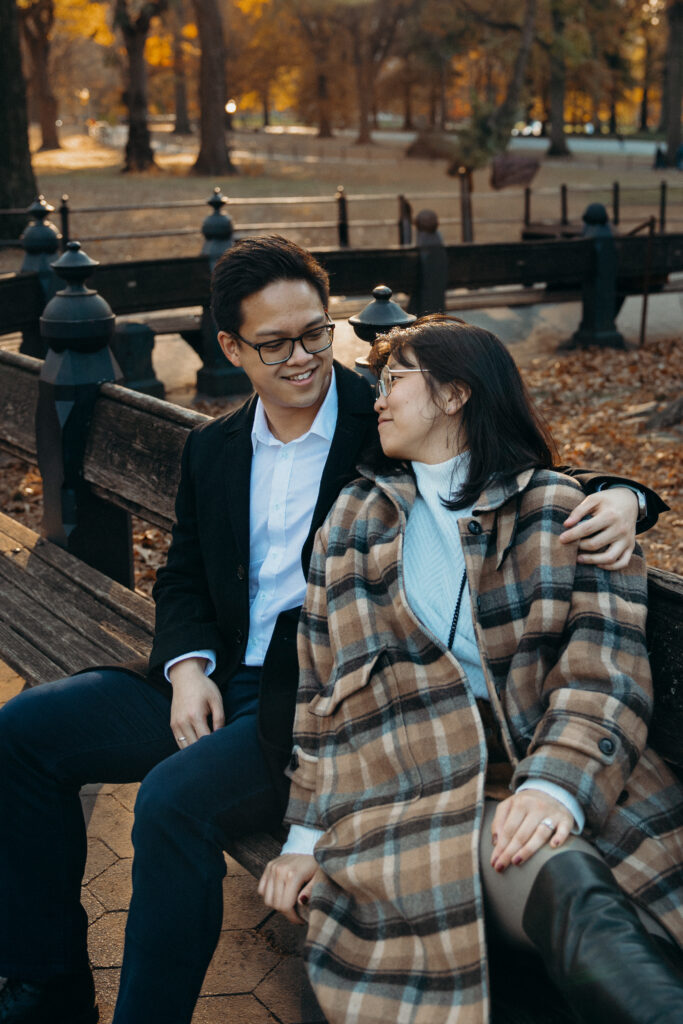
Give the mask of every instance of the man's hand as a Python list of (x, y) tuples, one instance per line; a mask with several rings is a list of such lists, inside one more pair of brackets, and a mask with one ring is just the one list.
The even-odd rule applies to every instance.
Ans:
[(546, 793), (529, 788), (517, 793), (498, 804), (491, 826), (493, 849), (491, 864), (496, 871), (503, 872), (510, 864), (517, 865), (524, 863), (539, 849), (548, 842), (555, 849), (565, 842), (574, 824), (573, 816), (564, 805)]
[(638, 514), (638, 499), (631, 489), (623, 487), (612, 487), (587, 496), (573, 511), (563, 524), (567, 528), (558, 538), (564, 543), (579, 541), (578, 563), (598, 565), (607, 570), (623, 569), (627, 566), (635, 545), (635, 530)]
[[(280, 911), (291, 923), (302, 923), (303, 908), (308, 902), (312, 886), (312, 880), (317, 868), (317, 863), (313, 855), (301, 854), (284, 854), (269, 862), (259, 882), (258, 891), (266, 905)], [(297, 908), (302, 912), (297, 914)]]
[(184, 749), (203, 736), (225, 725), (224, 707), (220, 691), (214, 682), (204, 674), (205, 659), (200, 658), (188, 658), (172, 666), (168, 673), (173, 689), (170, 725), (180, 749)]

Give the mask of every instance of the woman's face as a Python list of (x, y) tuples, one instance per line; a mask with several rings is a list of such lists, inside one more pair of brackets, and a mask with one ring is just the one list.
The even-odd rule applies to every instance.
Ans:
[(387, 365), (391, 380), (391, 389), (388, 396), (379, 395), (375, 403), (375, 410), (378, 414), (379, 436), (384, 453), (391, 458), (435, 464), (445, 461), (458, 453), (457, 434), (460, 420), (459, 405), (452, 389), (442, 385), (435, 401), (426, 378), (428, 371), (421, 370), (413, 352), (408, 350), (402, 354), (408, 365), (398, 364), (391, 355)]

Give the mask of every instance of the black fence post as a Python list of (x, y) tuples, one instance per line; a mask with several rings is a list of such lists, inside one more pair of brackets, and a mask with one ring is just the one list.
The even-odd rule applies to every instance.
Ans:
[(94, 496), (83, 479), (83, 462), (94, 403), (101, 383), (120, 380), (121, 373), (109, 346), (114, 328), (114, 314), (103, 298), (84, 283), (97, 264), (82, 251), (78, 242), (70, 242), (66, 251), (54, 265), (55, 273), (67, 283), (47, 304), (40, 321), (42, 335), (48, 347), (40, 376), (36, 420), (36, 438), (39, 468), (43, 478), (44, 494), (43, 534), (87, 563), (129, 587), (134, 586), (130, 515)]
[(448, 277), (448, 257), (441, 234), (438, 229), (438, 216), (433, 210), (421, 210), (416, 217), (417, 237), (417, 244), (419, 251), (419, 265), (416, 290), (409, 303), (408, 310), (417, 316), (444, 312), (446, 307), (445, 294)]
[(623, 337), (616, 327), (615, 320), (617, 309), (617, 275), (618, 265), (615, 241), (609, 222), (606, 208), (600, 203), (589, 204), (583, 215), (584, 226), (583, 237), (592, 240), (592, 260), (583, 278), (582, 289), (583, 314), (579, 328), (561, 348), (580, 348), (592, 346), (612, 347), (622, 349), (626, 347)]
[(612, 220), (615, 227), (619, 226), (620, 220), (620, 185), (618, 181), (614, 181), (612, 189), (612, 207), (613, 213)]
[[(25, 253), (20, 273), (37, 273), (46, 304), (55, 293), (58, 283), (57, 279), (52, 269), (52, 262), (59, 247), (60, 235), (58, 229), (47, 219), (54, 209), (40, 194), (26, 212), (34, 219), (21, 235), (21, 242)], [(37, 358), (44, 358), (46, 349), (37, 323), (23, 330), (20, 353)]]
[(566, 184), (561, 184), (560, 188), (561, 208), (561, 225), (565, 226), (569, 223), (568, 216), (568, 188)]
[(467, 168), (461, 167), (458, 171), (458, 175), (460, 183), (461, 232), (461, 240), (464, 244), (473, 242), (473, 222), (470, 185), (471, 181), (471, 176)]
[(340, 248), (345, 248), (349, 246), (349, 229), (347, 201), (343, 185), (339, 185), (336, 192), (335, 197), (337, 205), (337, 216), (338, 244)]
[(664, 233), (666, 229), (666, 217), (667, 195), (667, 183), (664, 179), (660, 184), (659, 222), (659, 232)]
[(402, 246), (410, 246), (412, 243), (412, 208), (410, 203), (402, 194), (398, 196), (398, 205), (399, 209), (398, 218), (398, 244)]
[(531, 199), (532, 191), (530, 186), (526, 186), (524, 189), (524, 227), (526, 228), (530, 226), (531, 220)]
[[(217, 330), (208, 304), (203, 308), (200, 330), (182, 332), (181, 336), (198, 352), (203, 364), (197, 374), (197, 390), (212, 397), (248, 392), (252, 387), (242, 368), (232, 366), (224, 356), (217, 339)], [(212, 208), (212, 213), (203, 221), (202, 230), (205, 240), (201, 253), (208, 257), (211, 271), (223, 253), (231, 247), (234, 241), (233, 219), (224, 211), (229, 199), (222, 195), (220, 187), (216, 186), (207, 202)]]
[(62, 194), (59, 212), (61, 223), (61, 230), (62, 238), (61, 247), (63, 252), (66, 251), (67, 245), (70, 240), (69, 234), (70, 224), (70, 209), (68, 204), (69, 198), (68, 194)]

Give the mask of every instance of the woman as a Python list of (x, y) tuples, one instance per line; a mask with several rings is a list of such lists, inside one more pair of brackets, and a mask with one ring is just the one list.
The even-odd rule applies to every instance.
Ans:
[[(575, 546), (558, 543), (563, 521), (582, 497), (573, 481), (552, 470), (551, 448), (505, 346), (487, 332), (435, 315), (376, 341), (370, 360), (379, 375), (377, 409), (384, 461), (343, 490), (316, 541), (298, 639), (301, 674), (291, 769), (290, 838), (281, 856), (269, 864), (259, 886), (266, 902), (294, 919), (308, 909), (307, 959), (310, 978), (328, 1022), (482, 1022), (489, 1014), (485, 926), (540, 952), (549, 971), (583, 1021), (673, 1024), (683, 1020), (683, 986), (675, 961), (683, 936), (683, 790), (646, 742), (652, 691), (645, 642), (645, 570), (640, 554), (619, 574), (580, 564)], [(675, 952), (671, 965), (657, 943)]]

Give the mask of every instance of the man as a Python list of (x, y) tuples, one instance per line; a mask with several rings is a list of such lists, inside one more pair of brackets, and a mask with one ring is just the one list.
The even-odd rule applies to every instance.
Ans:
[[(189, 1021), (221, 929), (225, 844), (230, 838), (278, 826), (287, 793), (282, 768), (289, 754), (297, 671), (295, 633), (314, 533), (377, 434), (371, 389), (362, 378), (332, 361), (327, 275), (307, 252), (278, 237), (242, 240), (219, 261), (213, 279), (213, 308), (225, 357), (248, 374), (256, 394), (240, 410), (193, 430), (184, 451), (172, 546), (156, 586), (157, 630), (147, 675), (123, 669), (97, 669), (18, 695), (0, 713), (0, 974), (11, 979), (0, 995), (0, 1024), (90, 1024), (98, 1019), (87, 953), (87, 919), (78, 899), (85, 858), (85, 832), (78, 793), (84, 783), (142, 781), (135, 811), (133, 885), (115, 1024), (184, 1024)], [(569, 523), (568, 540), (582, 535), (588, 559), (617, 563), (632, 548), (637, 499), (628, 489), (617, 488), (589, 496)], [(662, 506), (654, 495), (650, 524)]]

